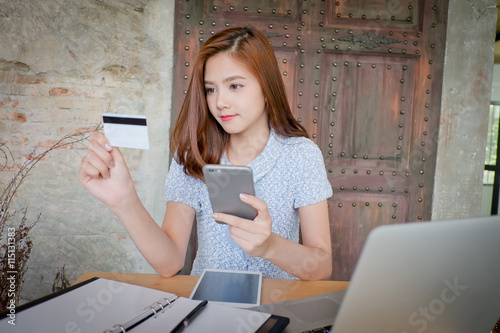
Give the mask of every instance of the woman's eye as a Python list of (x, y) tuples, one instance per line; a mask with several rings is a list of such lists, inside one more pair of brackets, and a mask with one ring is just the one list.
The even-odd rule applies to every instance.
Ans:
[(215, 89), (210, 87), (206, 87), (205, 89), (205, 93), (208, 94), (210, 94), (214, 92), (215, 90)]
[(230, 88), (234, 90), (238, 89), (238, 88), (242, 87), (242, 85), (234, 83), (230, 85)]

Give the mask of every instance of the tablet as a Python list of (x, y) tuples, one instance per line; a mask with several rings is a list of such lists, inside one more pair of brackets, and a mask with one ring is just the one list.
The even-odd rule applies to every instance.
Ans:
[(190, 296), (191, 299), (200, 300), (207, 300), (211, 302), (242, 308), (260, 305), (262, 284), (262, 272), (206, 269), (204, 270)]

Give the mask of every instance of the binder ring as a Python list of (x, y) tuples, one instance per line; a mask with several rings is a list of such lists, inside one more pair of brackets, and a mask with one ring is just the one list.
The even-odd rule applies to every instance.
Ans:
[(166, 298), (162, 298), (158, 303), (158, 304), (161, 308), (161, 312), (164, 313), (165, 309), (165, 306), (162, 304), (165, 303), (170, 307), (171, 306), (171, 302)]
[(112, 327), (114, 328), (120, 328), (121, 332), (123, 333), (127, 333), (126, 329), (120, 324), (117, 324)]
[(151, 309), (154, 313), (154, 318), (158, 317), (157, 316), (157, 312), (155, 308), (153, 307), (155, 306), (150, 306)]

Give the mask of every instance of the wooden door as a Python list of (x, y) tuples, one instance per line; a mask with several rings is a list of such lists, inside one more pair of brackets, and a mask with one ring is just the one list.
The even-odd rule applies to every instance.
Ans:
[(176, 0), (173, 120), (180, 108), (191, 75), (190, 66), (202, 44), (214, 33), (228, 27), (251, 25), (266, 33), (275, 50), (293, 112), (323, 152), (325, 164), (334, 193), (329, 202), (330, 221), (332, 237), (333, 269), (332, 280), (349, 280), (368, 233), (378, 225), (430, 220), (437, 142), (448, 1), (428, 0), (274, 0), (239, 1), (235, 0)]

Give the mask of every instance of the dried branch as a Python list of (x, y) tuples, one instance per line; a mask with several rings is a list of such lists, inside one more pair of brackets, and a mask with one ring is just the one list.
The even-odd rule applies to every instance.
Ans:
[(65, 268), (65, 264), (61, 269), (59, 269), (54, 280), (52, 288), (52, 292), (56, 292), (57, 291), (62, 290), (70, 286), (70, 283), (66, 276)]
[[(28, 234), (40, 220), (41, 214), (40, 212), (33, 223), (27, 223), (27, 208), (22, 209), (23, 216), (18, 224), (11, 222), (18, 212), (11, 208), (11, 206), (17, 192), (33, 168), (51, 151), (88, 140), (90, 133), (100, 129), (100, 125), (95, 128), (80, 132), (69, 134), (64, 136), (49, 148), (38, 154), (36, 147), (34, 148), (6, 186), (0, 196), (0, 269), (1, 273), (0, 280), (0, 284), (2, 288), (0, 292), (0, 312), (6, 311), (8, 305), (14, 302), (17, 304), (19, 300), (20, 287), (27, 269), (27, 265), (33, 244)], [(4, 159), (5, 163), (0, 166), (0, 171), (4, 171), (9, 163), (10, 158), (14, 166), (14, 158), (12, 153), (5, 143), (0, 143), (0, 158)]]

